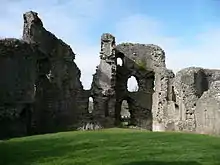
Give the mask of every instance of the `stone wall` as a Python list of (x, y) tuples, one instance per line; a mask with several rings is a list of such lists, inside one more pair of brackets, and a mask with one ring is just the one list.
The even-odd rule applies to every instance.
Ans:
[(78, 122), (78, 118), (87, 110), (87, 98), (83, 98), (83, 89), (82, 85), (80, 81), (80, 77), (81, 73), (76, 64), (74, 63), (75, 55), (69, 45), (68, 45), (51, 33), (44, 28), (42, 22), (35, 12), (28, 12), (24, 14), (24, 24), (23, 39), (28, 43), (34, 43), (38, 45), (39, 50), (43, 52), (45, 55), (41, 62), (42, 66), (39, 71), (38, 76), (38, 80), (36, 83), (36, 98), (34, 113), (34, 126), (36, 126), (37, 132), (54, 132), (54, 131), (77, 128), (77, 125), (74, 125)]
[[(217, 88), (213, 88), (220, 79), (220, 70), (214, 70), (192, 67), (186, 68), (180, 71), (176, 74), (174, 85), (176, 97), (176, 105), (177, 117), (179, 117), (178, 121), (176, 122), (177, 130), (182, 131), (198, 132), (205, 133), (215, 132), (211, 125), (216, 125), (215, 120), (210, 120), (210, 128), (204, 124), (206, 116), (202, 116), (208, 113), (213, 115), (217, 115), (218, 111), (219, 110), (215, 110), (218, 104), (212, 100), (216, 100), (216, 94), (219, 92)], [(202, 130), (203, 126), (207, 129)], [(213, 116), (213, 118), (218, 118), (217, 116)], [(213, 87), (213, 83), (215, 84)], [(205, 113), (202, 111), (206, 111)], [(214, 93), (212, 94), (209, 93)]]
[(209, 134), (213, 134), (220, 135), (220, 91), (220, 81), (213, 81), (215, 82), (211, 83), (209, 90), (206, 91), (197, 102), (197, 105), (195, 111), (196, 128), (196, 132), (201, 133)]
[(88, 98), (90, 94), (90, 91), (83, 90), (83, 87), (80, 81), (80, 71), (74, 61), (75, 55), (69, 45), (68, 45), (44, 28), (42, 22), (36, 13), (31, 11), (24, 14), (24, 23), (23, 38), (22, 40), (14, 39), (8, 39), (0, 40), (0, 61), (1, 67), (0, 76), (5, 78), (0, 80), (0, 112), (1, 116), (0, 121), (0, 127), (5, 129), (0, 134), (0, 138), (4, 138), (14, 136), (21, 136), (29, 134), (33, 134), (53, 132), (77, 129), (79, 127), (85, 122), (90, 119), (88, 115)]
[(175, 99), (175, 95), (173, 91), (173, 88), (174, 74), (172, 71), (165, 68), (159, 68), (156, 73), (155, 78), (156, 79), (155, 84), (155, 91), (153, 95), (153, 105), (152, 109), (153, 113), (153, 131), (163, 131), (170, 130), (168, 131), (175, 129), (174, 127), (175, 117), (176, 116), (175, 111), (175, 104), (174, 106)]
[[(116, 119), (119, 123), (120, 119), (121, 104), (123, 100), (127, 100), (129, 106), (129, 110), (131, 115), (131, 124), (145, 129), (152, 130), (152, 125), (153, 119), (152, 108), (153, 100), (152, 96), (154, 92), (154, 87), (155, 83), (157, 84), (155, 77), (157, 73), (158, 68), (165, 67), (165, 55), (163, 50), (159, 47), (155, 45), (136, 44), (128, 43), (123, 43), (116, 46), (116, 58), (121, 58), (123, 62), (122, 66), (117, 65), (116, 93), (117, 99), (117, 105), (116, 112), (118, 115)], [(135, 76), (138, 83), (138, 91), (134, 92), (129, 92), (127, 89), (127, 82), (129, 77)]]
[(30, 116), (32, 105), (34, 101), (35, 90), (34, 86), (36, 78), (37, 70), (36, 68), (37, 64), (36, 56), (40, 56), (40, 52), (36, 50), (34, 46), (30, 45), (23, 41), (16, 39), (2, 39), (0, 42), (0, 96), (0, 128), (1, 130), (0, 135), (0, 139), (8, 136), (23, 136), (30, 133), (30, 122), (31, 118)]

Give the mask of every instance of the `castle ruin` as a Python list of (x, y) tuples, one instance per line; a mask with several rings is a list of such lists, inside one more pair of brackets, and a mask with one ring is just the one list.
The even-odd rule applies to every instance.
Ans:
[[(220, 135), (220, 70), (214, 70), (192, 67), (183, 69), (175, 75), (172, 71), (166, 68), (165, 59), (165, 53), (160, 47), (153, 45), (126, 43), (116, 44), (115, 37), (110, 34), (106, 33), (101, 36), (100, 64), (96, 67), (96, 72), (93, 76), (93, 81), (90, 90), (84, 90), (80, 80), (81, 73), (74, 61), (75, 55), (70, 46), (65, 43), (43, 27), (43, 24), (36, 12), (31, 11), (24, 14), (24, 23), (23, 36), (22, 40), (9, 38), (0, 40), (0, 126), (1, 130), (0, 134), (0, 138), (4, 138), (30, 135), (72, 130), (82, 130), (108, 128), (120, 126), (122, 121), (121, 112), (125, 100), (130, 114), (129, 119), (129, 124), (144, 129), (154, 131), (181, 131)], [(135, 77), (138, 83), (138, 91), (129, 92), (127, 89), (127, 82), (131, 75)], [(92, 111), (89, 111), (89, 100), (90, 96), (93, 100)], [(122, 64), (117, 64), (118, 59), (122, 60)]]

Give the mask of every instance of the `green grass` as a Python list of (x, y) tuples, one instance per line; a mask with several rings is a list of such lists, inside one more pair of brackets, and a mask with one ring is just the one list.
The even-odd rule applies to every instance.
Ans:
[(109, 129), (105, 130), (84, 132), (79, 131), (33, 136), (21, 138), (16, 138), (5, 141), (0, 141), (0, 164), (3, 165), (220, 165), (220, 138), (211, 136), (191, 134), (152, 132), (123, 129)]

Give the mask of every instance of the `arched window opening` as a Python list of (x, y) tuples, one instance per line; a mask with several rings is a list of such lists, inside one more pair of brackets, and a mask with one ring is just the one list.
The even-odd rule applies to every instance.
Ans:
[(120, 113), (122, 120), (124, 118), (125, 119), (130, 118), (130, 115), (129, 108), (128, 104), (126, 100), (123, 100), (121, 106), (121, 113)]
[(153, 90), (156, 91), (156, 87), (155, 89), (156, 84), (156, 80), (154, 78), (154, 81), (153, 84), (154, 82), (153, 86)]
[(119, 57), (118, 56), (116, 63), (118, 64), (116, 65), (122, 66), (123, 64), (123, 60)]
[(135, 92), (139, 90), (139, 88), (137, 80), (134, 76), (132, 76), (128, 79), (127, 84), (127, 90), (130, 92)]
[(130, 124), (130, 120), (131, 114), (130, 114), (128, 102), (125, 100), (123, 100), (121, 106), (121, 110), (120, 114), (121, 118), (121, 122), (122, 126), (128, 126)]
[(89, 97), (89, 101), (88, 110), (89, 113), (92, 113), (94, 108), (94, 101), (92, 97)]

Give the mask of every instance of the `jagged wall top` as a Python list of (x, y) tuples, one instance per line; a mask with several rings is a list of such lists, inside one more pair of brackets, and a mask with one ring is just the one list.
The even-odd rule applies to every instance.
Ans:
[(67, 57), (65, 59), (71, 62), (75, 59), (75, 54), (72, 50), (71, 47), (60, 39), (58, 38), (52, 33), (46, 30), (43, 26), (43, 24), (41, 20), (38, 16), (38, 13), (31, 11), (30, 11), (23, 14), (24, 21), (23, 40), (24, 40), (29, 43), (35, 43), (40, 46), (40, 50), (46, 54), (48, 54), (51, 56), (52, 56), (57, 53), (54, 51), (56, 50), (58, 46), (56, 43), (57, 40), (59, 40), (59, 46), (61, 46), (62, 50), (61, 58), (63, 56)]
[(25, 23), (36, 23), (40, 25), (41, 26), (43, 26), (43, 24), (41, 20), (38, 16), (38, 13), (36, 12), (31, 11), (27, 12), (23, 14), (23, 18)]
[(101, 41), (107, 42), (111, 42), (115, 43), (115, 38), (112, 34), (108, 33), (103, 33), (101, 37)]
[(156, 45), (151, 44), (125, 43), (120, 43), (122, 44), (117, 45), (115, 49), (116, 49), (116, 54), (120, 57), (122, 53), (127, 59), (130, 59), (139, 65), (145, 68), (145, 69), (157, 71), (159, 67), (160, 68), (164, 68), (166, 67), (165, 60), (165, 53), (163, 49)]

